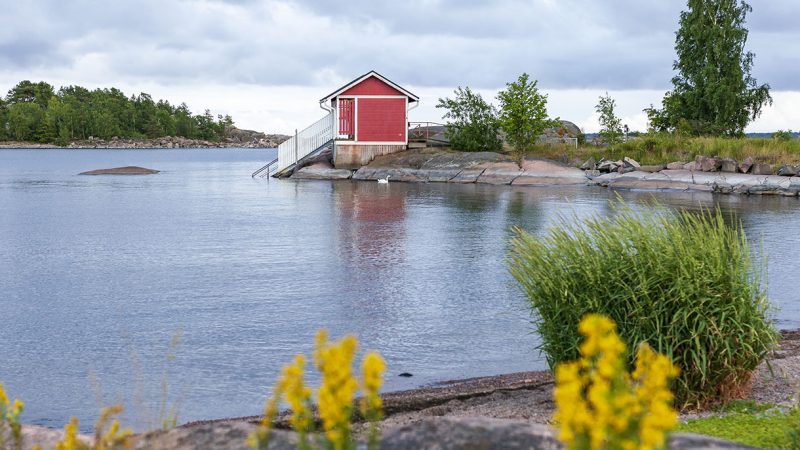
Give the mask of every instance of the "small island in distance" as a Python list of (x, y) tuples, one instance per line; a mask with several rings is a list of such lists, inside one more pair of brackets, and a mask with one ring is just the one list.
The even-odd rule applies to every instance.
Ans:
[(164, 100), (155, 100), (147, 93), (128, 96), (117, 88), (109, 88), (90, 90), (80, 86), (66, 86), (57, 90), (45, 81), (33, 82), (25, 79), (9, 90), (5, 97), (0, 97), (0, 148), (49, 148), (58, 147), (81, 148), (205, 148), (228, 147), (273, 148), (290, 137), (282, 134), (269, 134), (235, 128), (232, 116), (219, 114), (215, 117), (207, 108), (203, 114), (193, 114), (185, 103), (175, 106)]

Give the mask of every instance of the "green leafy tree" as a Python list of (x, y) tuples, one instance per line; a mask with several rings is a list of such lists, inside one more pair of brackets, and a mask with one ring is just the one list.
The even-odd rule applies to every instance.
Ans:
[(176, 120), (174, 116), (175, 112), (174, 108), (166, 101), (159, 101), (156, 107), (155, 119), (159, 130), (159, 136), (176, 136)]
[(8, 108), (5, 102), (1, 96), (0, 98), (0, 141), (8, 139)]
[(616, 104), (614, 99), (606, 92), (605, 96), (600, 96), (596, 108), (596, 112), (600, 115), (599, 120), (601, 127), (599, 134), (604, 143), (611, 145), (621, 143), (623, 134), (621, 119), (616, 116), (615, 110)]
[(62, 87), (57, 93), (49, 83), (24, 80), (8, 91), (7, 98), (0, 97), (0, 140), (12, 139), (56, 143), (64, 145), (73, 140), (93, 137), (108, 139), (114, 137), (127, 138), (158, 137), (179, 135), (189, 138), (201, 137), (213, 141), (224, 139), (228, 128), (234, 125), (231, 116), (213, 116), (210, 111), (194, 117), (185, 103), (176, 108), (163, 100), (155, 102), (150, 95), (143, 93), (129, 97), (116, 88), (88, 90), (79, 86)]
[(9, 108), (8, 113), (8, 123), (11, 138), (18, 141), (34, 141), (37, 136), (37, 131), (42, 127), (44, 120), (44, 111), (36, 103), (30, 102), (13, 103)]
[(750, 74), (755, 54), (744, 51), (749, 31), (744, 26), (747, 13), (753, 10), (744, 0), (688, 0), (688, 10), (681, 13), (679, 30), (676, 34), (675, 50), (678, 58), (672, 66), (678, 73), (672, 80), (673, 90), (665, 94), (661, 110), (652, 107), (645, 109), (650, 121), (651, 128), (655, 131), (680, 131), (697, 135), (718, 135), (741, 136), (746, 125), (760, 115), (763, 105), (772, 103), (768, 84), (759, 85)]
[(45, 82), (34, 83), (28, 80), (23, 80), (9, 91), (6, 99), (10, 104), (21, 103), (36, 103), (40, 108), (45, 109), (51, 97), (55, 96), (53, 87), (49, 84)]
[(68, 86), (60, 88), (57, 94), (62, 103), (68, 108), (69, 116), (69, 122), (72, 128), (72, 139), (87, 139), (91, 136), (90, 131), (90, 116), (92, 101), (92, 94), (88, 89), (78, 86)]
[(59, 97), (52, 97), (48, 103), (48, 107), (45, 113), (45, 121), (47, 125), (48, 137), (51, 139), (47, 142), (54, 142), (59, 145), (63, 146), (68, 144), (74, 137), (75, 119), (75, 115), (70, 104), (61, 100)]
[(560, 119), (549, 119), (546, 108), (547, 102), (547, 95), (540, 93), (537, 87), (538, 80), (531, 81), (527, 73), (523, 73), (515, 82), (507, 83), (506, 89), (498, 93), (500, 104), (499, 124), (506, 136), (506, 140), (514, 149), (520, 159), (535, 145), (538, 139), (548, 127), (561, 126)]
[(436, 108), (441, 108), (446, 111), (442, 117), (450, 121), (445, 130), (445, 135), (454, 149), (465, 151), (498, 151), (502, 149), (502, 142), (498, 135), (499, 130), (497, 121), (496, 112), (493, 106), (485, 101), (479, 93), (475, 93), (468, 87), (464, 88), (458, 87), (454, 92), (455, 98), (440, 98)]
[(188, 107), (184, 102), (181, 105), (177, 107), (174, 114), (175, 118), (176, 134), (181, 137), (190, 138), (194, 137), (194, 122), (190, 111)]
[(205, 110), (204, 114), (194, 116), (193, 120), (195, 124), (196, 136), (205, 140), (211, 140), (217, 137), (217, 128), (213, 116), (210, 112), (210, 110)]
[(772, 138), (776, 140), (783, 141), (791, 141), (794, 137), (793, 132), (790, 130), (779, 130), (774, 133), (773, 132)]

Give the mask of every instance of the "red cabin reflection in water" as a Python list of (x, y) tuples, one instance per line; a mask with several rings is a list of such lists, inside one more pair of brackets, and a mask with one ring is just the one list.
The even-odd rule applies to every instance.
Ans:
[(391, 184), (359, 182), (334, 185), (334, 199), (339, 221), (338, 232), (338, 244), (342, 251), (343, 256), (356, 260), (363, 260), (372, 264), (376, 267), (383, 267), (390, 264), (397, 265), (405, 263), (406, 215), (406, 193), (398, 189), (393, 190)]

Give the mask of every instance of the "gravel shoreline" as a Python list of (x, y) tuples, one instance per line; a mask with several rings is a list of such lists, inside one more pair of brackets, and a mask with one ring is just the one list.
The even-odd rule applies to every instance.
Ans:
[[(499, 419), (516, 419), (538, 424), (549, 424), (555, 406), (552, 398), (553, 380), (550, 371), (532, 371), (440, 382), (421, 388), (383, 394), (385, 417), (381, 424), (382, 428), (408, 425), (432, 417), (481, 417)], [(797, 404), (800, 387), (800, 330), (782, 331), (779, 347), (755, 370), (752, 389), (747, 399), (761, 403), (766, 402), (789, 406)], [(190, 427), (215, 423), (242, 422), (257, 423), (261, 416), (249, 416), (192, 422), (181, 426)], [(681, 414), (681, 420), (704, 416), (715, 415), (713, 411), (686, 411)], [(278, 421), (277, 428), (288, 428), (288, 413), (283, 413)]]

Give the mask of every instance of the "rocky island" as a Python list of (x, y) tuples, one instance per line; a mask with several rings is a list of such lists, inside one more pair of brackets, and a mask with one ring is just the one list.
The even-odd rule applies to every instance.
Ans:
[(124, 166), (126, 167), (121, 167), (105, 169), (99, 169), (82, 172), (78, 175), (143, 175), (156, 174), (160, 172), (159, 170), (150, 169), (136, 166)]
[(415, 149), (377, 157), (370, 163), (354, 171), (334, 168), (325, 154), (308, 162), (291, 175), (291, 179), (346, 179), (372, 181), (389, 177), (392, 182), (436, 182), (526, 186), (579, 185), (598, 186), (615, 189), (662, 191), (693, 191), (729, 194), (798, 196), (800, 192), (800, 179), (797, 168), (783, 164), (775, 173), (771, 165), (753, 162), (750, 158), (740, 163), (722, 158), (698, 156), (694, 162), (678, 162), (654, 166), (644, 166), (628, 157), (618, 161), (588, 161), (580, 168), (541, 158), (526, 158), (520, 163), (507, 154), (488, 152), (457, 152), (446, 149), (430, 148)]

